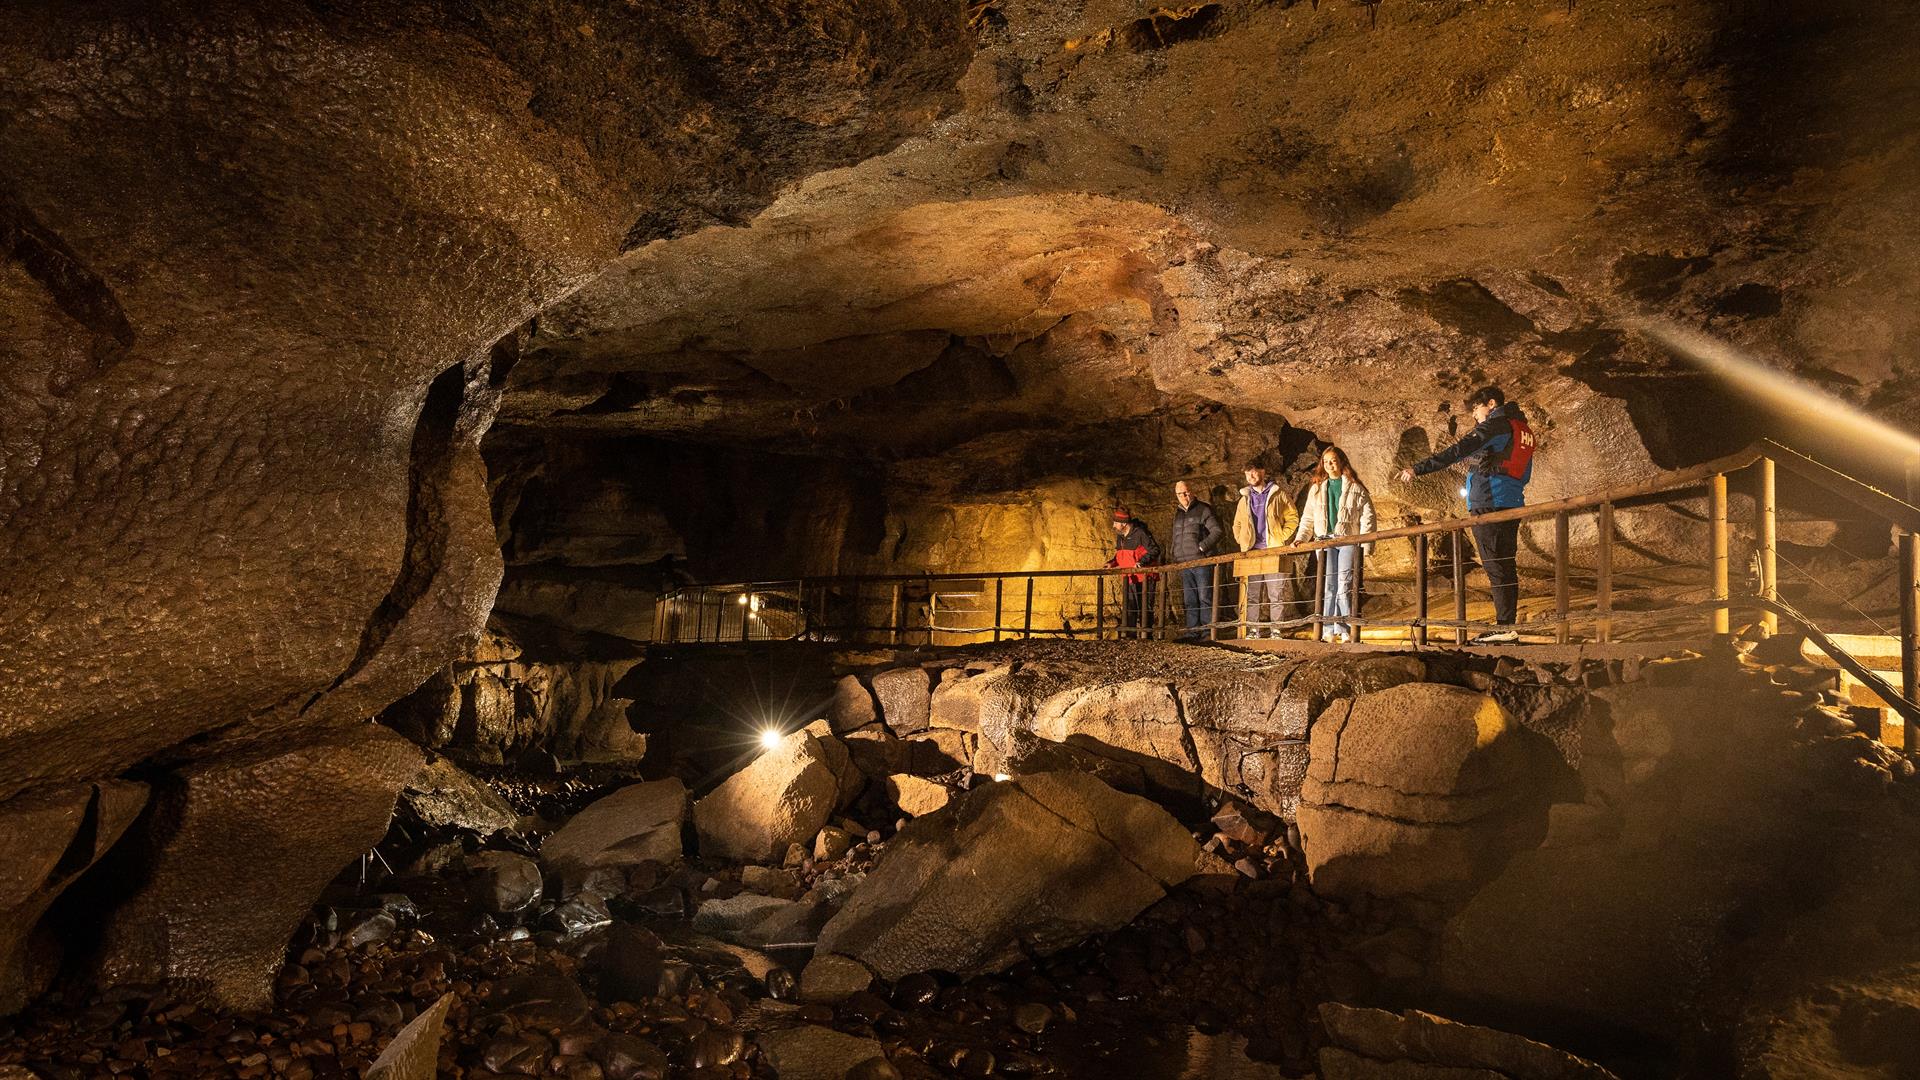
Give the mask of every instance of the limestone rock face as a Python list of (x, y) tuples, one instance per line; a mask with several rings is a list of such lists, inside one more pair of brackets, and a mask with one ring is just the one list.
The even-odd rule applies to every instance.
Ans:
[(144, 4), (116, 2), (75, 10), (13, 8), (0, 15), (1, 157), (10, 162), (0, 218), (11, 252), (0, 286), (9, 387), (0, 421), (0, 521), (5, 521), (0, 679), (17, 688), (0, 713), (0, 796), (36, 783), (106, 776), (207, 731), (250, 737), (283, 725), (362, 719), (419, 683), (479, 631), (502, 573), (478, 443), (521, 343), (511, 332), (631, 246), (753, 212), (793, 177), (874, 154), (932, 119), (969, 51), (958, 6), (905, 0), (859, 7), (795, 0), (695, 12), (586, 0), (546, 5), (371, 2), (329, 7), (271, 0), (253, 5), (180, 9), (159, 26)]
[[(875, 471), (825, 503), (854, 517), (837, 573), (1097, 565), (1104, 526), (1083, 508), (1126, 502), (1163, 527), (1170, 483), (1184, 475), (1224, 510), (1247, 459), (1286, 469), (1315, 437), (1346, 447), (1388, 521), (1458, 515), (1457, 473), (1389, 484), (1391, 471), (1464, 433), (1463, 392), (1497, 382), (1523, 402), (1544, 438), (1531, 494), (1538, 501), (1638, 479), (1733, 448), (1758, 426), (1641, 326), (1668, 319), (1827, 385), (1908, 428), (1920, 413), (1914, 357), (1920, 319), (1901, 299), (1918, 291), (1916, 150), (1899, 140), (1913, 101), (1920, 14), (1900, 3), (1794, 4), (1762, 23), (1716, 7), (1637, 0), (1585, 12), (1458, 5), (1394, 13), (1379, 5), (1215, 6), (1203, 32), (1142, 41), (1130, 25), (1143, 11), (1074, 3), (1006, 3), (979, 9), (979, 45), (957, 117), (881, 157), (795, 187), (752, 223), (638, 249), (542, 319), (537, 347), (511, 376), (505, 414), (550, 442), (612, 437), (640, 450), (695, 433), (706, 443), (808, 451)], [(1628, 546), (1672, 550), (1676, 519), (1634, 511), (1616, 521)], [(679, 521), (670, 540), (697, 562), (716, 534)], [(1155, 467), (1118, 467), (1104, 450), (1121, 430)], [(743, 554), (713, 567), (727, 581), (756, 573)], [(1407, 545), (1382, 545), (1375, 560), (1406, 565)], [(1551, 536), (1533, 536), (1520, 557), (1550, 550)], [(1590, 527), (1575, 524), (1574, 551), (1591, 549)], [(1049, 629), (1067, 613), (1039, 597)]]
[(1298, 816), (1301, 841), (1315, 889), (1337, 894), (1413, 895), (1434, 899), (1459, 898), (1492, 876), (1515, 850), (1539, 842), (1546, 825), (1543, 779), (1527, 734), (1492, 697), (1460, 687), (1429, 683), (1409, 683), (1333, 703), (1313, 724), (1308, 768)]
[(382, 727), (359, 725), (318, 734), (301, 744), (191, 765), (155, 789), (151, 828), (131, 838), (143, 877), (141, 888), (109, 916), (95, 977), (101, 984), (165, 984), (234, 1009), (260, 1009), (269, 1002), (273, 975), (282, 963), (289, 937), (326, 882), (385, 835), (399, 791), (421, 769), (422, 755), (416, 747)]
[(0, 805), (0, 850), (6, 853), (0, 868), (0, 1016), (16, 1012), (39, 991), (57, 963), (35, 963), (29, 941), (41, 917), (71, 882), (104, 854), (118, 840), (147, 801), (147, 785), (129, 781), (104, 781), (22, 794)]
[(601, 867), (629, 865), (644, 860), (671, 862), (681, 857), (681, 829), (686, 817), (688, 797), (685, 785), (677, 778), (633, 784), (603, 797), (584, 808), (542, 844), (541, 860), (554, 869), (587, 870)]
[(772, 748), (758, 751), (751, 762), (693, 805), (693, 816), (703, 855), (763, 863), (782, 856), (790, 844), (810, 842), (843, 803), (843, 778), (854, 771), (844, 747), (830, 735), (808, 729), (792, 733)]
[(819, 951), (853, 957), (889, 981), (915, 971), (942, 970), (968, 975), (1003, 969), (1030, 951), (1046, 954), (1124, 924), (1196, 871), (1201, 852), (1178, 822), (1152, 802), (1116, 792), (1091, 777), (1062, 771), (979, 787), (940, 812), (917, 819), (893, 839), (868, 877), (820, 932)]

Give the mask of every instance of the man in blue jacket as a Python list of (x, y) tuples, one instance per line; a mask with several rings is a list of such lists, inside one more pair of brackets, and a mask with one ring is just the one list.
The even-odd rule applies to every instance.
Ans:
[[(1398, 477), (1404, 482), (1466, 460), (1469, 465), (1468, 510), (1475, 515), (1524, 506), (1524, 489), (1529, 480), (1536, 440), (1523, 412), (1494, 385), (1475, 390), (1467, 400), (1477, 425), (1456, 443), (1402, 470)], [(1519, 521), (1472, 526), (1474, 541), (1490, 584), (1497, 625), (1508, 627), (1516, 621), (1518, 582), (1515, 562)], [(1517, 633), (1504, 629), (1478, 636), (1475, 641), (1491, 643), (1517, 641)]]

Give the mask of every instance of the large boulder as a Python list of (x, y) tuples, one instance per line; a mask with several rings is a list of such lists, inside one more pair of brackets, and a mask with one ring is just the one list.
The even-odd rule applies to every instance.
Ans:
[(758, 753), (751, 762), (693, 805), (693, 815), (702, 855), (744, 861), (765, 862), (783, 856), (790, 844), (810, 842), (848, 797), (849, 776), (857, 783), (858, 775), (845, 748), (820, 725), (791, 733), (775, 745)]
[(30, 948), (36, 925), (56, 898), (119, 839), (147, 801), (147, 785), (130, 781), (104, 781), (26, 793), (0, 805), (0, 899), (0, 1015), (14, 1013), (43, 988), (57, 962), (57, 955), (35, 956), (40, 950)]
[(1536, 739), (1490, 696), (1452, 685), (1409, 683), (1335, 702), (1315, 721), (1311, 734), (1308, 771), (1297, 816), (1301, 841), (1315, 888), (1335, 894), (1413, 895), (1441, 900), (1462, 898), (1493, 875), (1515, 851), (1539, 842), (1545, 830), (1544, 766), (1534, 752)]
[(584, 808), (542, 844), (541, 859), (552, 869), (565, 872), (631, 865), (643, 861), (673, 862), (682, 855), (681, 830), (686, 817), (688, 797), (684, 783), (676, 778), (632, 784), (603, 797)]
[(871, 873), (820, 933), (819, 952), (850, 955), (889, 981), (916, 971), (941, 970), (970, 975), (1002, 969), (1031, 952), (1046, 954), (1125, 924), (1197, 870), (1200, 850), (1176, 820), (1151, 801), (1117, 792), (1091, 776), (1054, 771), (978, 788), (943, 810), (915, 820), (891, 841)]
[(466, 829), (482, 835), (514, 828), (520, 817), (503, 797), (444, 757), (435, 757), (407, 782), (401, 794), (400, 804), (427, 825)]
[(1586, 1060), (1515, 1034), (1456, 1022), (1412, 1009), (1401, 1014), (1328, 1002), (1320, 1004), (1319, 1014), (1330, 1043), (1318, 1052), (1322, 1080), (1437, 1080), (1499, 1077), (1509, 1080), (1617, 1080), (1612, 1072)]
[(876, 722), (879, 718), (873, 694), (857, 676), (847, 675), (837, 681), (826, 709), (825, 715), (836, 734), (850, 732)]
[(421, 769), (421, 750), (382, 726), (362, 724), (320, 733), (291, 748), (278, 746), (188, 766), (154, 787), (154, 810), (132, 842), (141, 886), (107, 918), (95, 974), (101, 984), (162, 984), (229, 1008), (251, 1010), (270, 1004), (272, 983), (294, 929), (329, 880), (382, 839), (389, 826), (399, 791)]
[(929, 726), (931, 686), (927, 670), (917, 666), (885, 670), (873, 676), (871, 682), (873, 692), (879, 703), (881, 717), (889, 728), (899, 735), (906, 736), (925, 730)]

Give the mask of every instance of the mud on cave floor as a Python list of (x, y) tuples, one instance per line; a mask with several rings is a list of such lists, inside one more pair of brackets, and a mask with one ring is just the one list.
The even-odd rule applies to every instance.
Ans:
[[(0, 1065), (24, 1064), (50, 1080), (90, 1077), (359, 1077), (406, 1022), (449, 992), (455, 995), (439, 1054), (441, 1076), (552, 1075), (571, 1077), (773, 1077), (753, 1040), (757, 1031), (814, 1023), (879, 1042), (902, 1076), (1093, 1076), (1122, 1064), (1136, 1078), (1309, 1075), (1321, 1034), (1313, 1017), (1320, 1000), (1355, 997), (1374, 977), (1341, 941), (1391, 929), (1389, 912), (1342, 910), (1296, 884), (1281, 842), (1242, 852), (1260, 878), (1200, 878), (1178, 888), (1124, 929), (986, 977), (911, 975), (831, 1005), (797, 1003), (793, 986), (806, 954), (770, 948), (764, 955), (692, 932), (691, 904), (741, 893), (740, 867), (697, 860), (674, 867), (645, 863), (630, 874), (627, 892), (609, 903), (610, 924), (579, 929), (603, 917), (562, 904), (516, 927), (484, 915), (451, 872), (383, 874), (376, 862), (364, 886), (359, 865), (343, 873), (297, 934), (277, 983), (275, 1008), (265, 1015), (230, 1015), (163, 994), (74, 998), (55, 993), (0, 1028)], [(835, 864), (796, 871), (796, 887), (867, 868), (886, 842), (860, 843)]]

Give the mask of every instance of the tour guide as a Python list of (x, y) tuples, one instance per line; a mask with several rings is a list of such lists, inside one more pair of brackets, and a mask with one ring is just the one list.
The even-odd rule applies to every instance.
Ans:
[[(1422, 460), (1398, 474), (1402, 482), (1449, 467), (1463, 460), (1469, 461), (1468, 510), (1475, 515), (1524, 506), (1524, 489), (1530, 478), (1536, 439), (1519, 405), (1507, 402), (1502, 389), (1489, 385), (1474, 391), (1467, 400), (1477, 425), (1455, 444)], [(1510, 627), (1516, 620), (1518, 585), (1515, 560), (1519, 521), (1472, 526), (1474, 541), (1490, 584), (1497, 625)], [(1512, 642), (1519, 638), (1512, 630), (1501, 630), (1476, 636), (1475, 642)]]

